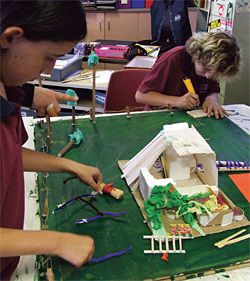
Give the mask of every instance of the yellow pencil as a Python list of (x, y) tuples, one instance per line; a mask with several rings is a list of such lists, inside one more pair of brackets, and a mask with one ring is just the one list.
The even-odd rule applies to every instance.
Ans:
[(183, 81), (189, 93), (195, 95), (193, 94), (197, 94), (196, 93), (191, 80), (189, 78), (185, 78), (184, 80), (183, 78)]

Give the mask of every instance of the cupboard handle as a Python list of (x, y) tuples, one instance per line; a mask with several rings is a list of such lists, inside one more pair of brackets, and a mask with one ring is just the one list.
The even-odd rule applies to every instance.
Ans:
[(99, 23), (100, 32), (102, 29), (101, 20)]
[(110, 32), (110, 22), (108, 22), (108, 29)]

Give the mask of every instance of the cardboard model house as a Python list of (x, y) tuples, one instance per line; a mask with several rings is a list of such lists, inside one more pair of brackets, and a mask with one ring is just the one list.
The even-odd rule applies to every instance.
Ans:
[[(218, 188), (218, 171), (216, 165), (216, 156), (214, 152), (205, 140), (193, 126), (189, 127), (187, 123), (180, 123), (171, 125), (165, 125), (160, 133), (142, 150), (129, 161), (121, 167), (124, 177), (131, 188), (144, 216), (143, 201), (148, 199), (154, 186), (165, 185), (171, 183), (181, 195), (186, 195), (191, 196), (200, 193), (211, 191), (223, 201), (224, 207), (212, 213), (197, 215), (197, 219), (205, 234), (210, 233), (218, 232), (248, 224), (248, 222), (244, 215), (243, 211), (235, 206), (231, 200)], [(170, 224), (183, 223), (180, 219), (175, 217), (173, 210), (167, 210), (162, 216), (164, 228), (160, 232), (168, 232)], [(153, 167), (155, 162), (160, 157), (164, 172), (164, 175), (157, 173)], [(160, 231), (152, 231), (158, 235)], [(198, 232), (193, 236), (201, 236)], [(139, 190), (135, 191), (138, 186)]]

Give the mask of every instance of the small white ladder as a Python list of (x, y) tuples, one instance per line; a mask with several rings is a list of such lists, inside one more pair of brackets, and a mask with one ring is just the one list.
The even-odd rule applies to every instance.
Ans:
[(193, 239), (193, 237), (178, 235), (180, 236), (164, 236), (148, 235), (144, 235), (143, 238), (146, 239), (150, 239), (151, 241), (151, 250), (144, 250), (145, 255), (146, 254), (175, 253), (183, 253), (187, 252), (183, 249), (182, 240), (185, 239)]

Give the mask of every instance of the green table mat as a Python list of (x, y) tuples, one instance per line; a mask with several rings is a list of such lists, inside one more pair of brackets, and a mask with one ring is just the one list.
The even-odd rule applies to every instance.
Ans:
[[(109, 196), (99, 196), (91, 202), (101, 211), (108, 211), (115, 212), (128, 211), (126, 215), (115, 218), (105, 217), (87, 224), (75, 225), (75, 220), (85, 217), (90, 217), (95, 215), (92, 209), (80, 202), (75, 202), (54, 214), (52, 212), (58, 204), (78, 195), (92, 191), (87, 186), (77, 180), (72, 180), (63, 185), (63, 180), (67, 178), (69, 174), (49, 174), (45, 185), (44, 174), (38, 174), (39, 197), (41, 220), (49, 230), (64, 231), (93, 236), (95, 243), (95, 257), (100, 257), (109, 253), (119, 251), (131, 245), (133, 249), (124, 255), (101, 263), (85, 265), (78, 269), (57, 257), (52, 257), (52, 263), (55, 276), (55, 280), (137, 280), (154, 279), (168, 277), (175, 278), (179, 275), (191, 276), (196, 273), (202, 274), (211, 269), (221, 269), (233, 264), (246, 261), (250, 257), (249, 239), (220, 249), (213, 246), (214, 243), (236, 232), (235, 230), (184, 241), (185, 254), (169, 254), (169, 259), (167, 263), (161, 260), (161, 255), (144, 254), (144, 249), (150, 249), (150, 240), (143, 240), (143, 235), (151, 235), (149, 228), (143, 223), (143, 218), (134, 198), (124, 179), (121, 179), (121, 173), (117, 161), (123, 159), (130, 159), (154, 138), (165, 124), (184, 122), (194, 125), (215, 152), (218, 160), (249, 161), (249, 136), (228, 119), (216, 120), (212, 118), (194, 119), (182, 111), (176, 111), (171, 114), (167, 112), (157, 112), (133, 114), (129, 120), (126, 115), (99, 116), (94, 125), (88, 118), (76, 120), (77, 126), (84, 134), (83, 142), (66, 153), (64, 157), (98, 167), (102, 171), (104, 183), (113, 182), (114, 186), (123, 190), (125, 194), (123, 199), (117, 200)], [(52, 122), (52, 143), (49, 153), (56, 155), (69, 141), (69, 134), (71, 130), (71, 119)], [(249, 220), (249, 204), (231, 180), (227, 173), (219, 173), (219, 186), (236, 205), (244, 210)], [(43, 143), (46, 133), (46, 126), (43, 122), (35, 125), (35, 142), (37, 151), (44, 150)], [(49, 211), (47, 221), (43, 219), (44, 206), (47, 202)], [(48, 202), (44, 199), (48, 193)]]

